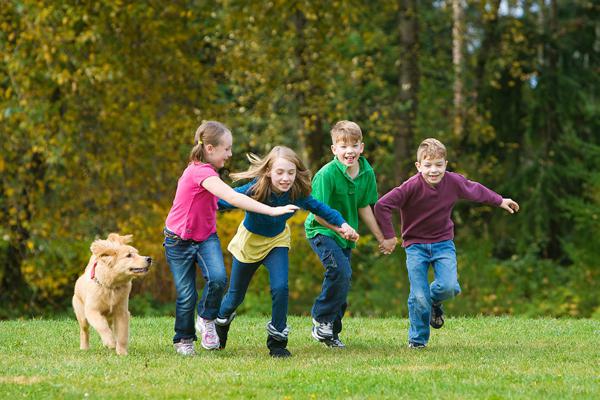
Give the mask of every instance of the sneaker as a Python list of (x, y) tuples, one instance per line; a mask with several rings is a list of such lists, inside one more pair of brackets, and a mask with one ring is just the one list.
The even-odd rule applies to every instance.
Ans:
[(215, 324), (215, 320), (209, 320), (199, 317), (196, 323), (196, 328), (201, 336), (201, 343), (202, 347), (208, 350), (218, 349), (220, 344), (219, 342), (219, 338), (216, 331)]
[(228, 338), (228, 332), (230, 328), (230, 325), (221, 325), (215, 324), (215, 328), (219, 341), (219, 345), (218, 349), (221, 350), (225, 349)]
[(327, 347), (332, 348), (345, 349), (346, 347), (344, 343), (339, 339), (340, 338), (336, 336), (330, 339), (328, 339), (322, 340), (322, 344), (323, 342)]
[(312, 334), (313, 338), (319, 341), (323, 341), (327, 339), (333, 339), (334, 336), (333, 331), (333, 322), (321, 323), (313, 319), (313, 323)]
[(281, 332), (279, 331), (273, 326), (271, 321), (269, 321), (266, 326), (267, 333), (271, 336), (272, 336), (278, 340), (283, 341), (287, 341), (290, 330), (290, 326), (286, 326)]
[(222, 326), (229, 325), (230, 325), (233, 320), (236, 316), (236, 312), (232, 312), (232, 314), (228, 317), (225, 318), (221, 317), (217, 317), (214, 324)]
[(443, 318), (444, 313), (442, 308), (441, 303), (432, 303), (430, 319), (430, 326), (435, 329), (440, 329), (444, 324), (444, 316)]
[(181, 339), (178, 343), (174, 343), (174, 347), (177, 353), (178, 354), (184, 356), (193, 356), (196, 354), (194, 348), (194, 341), (191, 337), (187, 339)]
[(421, 343), (411, 342), (409, 342), (408, 347), (414, 349), (422, 349), (426, 347), (426, 345)]
[(234, 311), (230, 316), (226, 318), (222, 318), (218, 317), (215, 321), (215, 328), (217, 335), (219, 339), (219, 350), (225, 349), (228, 337), (228, 332), (230, 328), (231, 323), (237, 314)]
[(268, 334), (266, 344), (269, 349), (269, 353), (271, 357), (278, 358), (286, 358), (291, 356), (291, 353), (286, 349), (288, 342), (287, 337), (282, 340), (275, 336)]
[(285, 348), (272, 348), (274, 349), (270, 349), (270, 356), (274, 358), (286, 358), (291, 357), (291, 353)]

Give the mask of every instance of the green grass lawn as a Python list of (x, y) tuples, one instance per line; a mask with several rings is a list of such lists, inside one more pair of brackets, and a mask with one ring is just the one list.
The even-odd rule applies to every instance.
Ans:
[(132, 318), (129, 356), (121, 357), (101, 347), (98, 335), (93, 331), (90, 351), (79, 351), (78, 327), (75, 319), (14, 321), (0, 321), (0, 399), (36, 398), (84, 399), (107, 398), (193, 399), (204, 398), (246, 398), (327, 399), (331, 398), (482, 399), (522, 398), (531, 399), (600, 398), (600, 321), (479, 317), (475, 318), (448, 318), (443, 329), (433, 332), (428, 348), (423, 350), (408, 349), (406, 343), (407, 319), (347, 318), (342, 336), (348, 347), (344, 350), (329, 349), (311, 339), (309, 317), (291, 317), (289, 323), (292, 327), (289, 349), (294, 355), (289, 359), (271, 359), (266, 348), (265, 317), (241, 315), (233, 322), (226, 351), (200, 351), (195, 358), (183, 358), (176, 355), (171, 345), (173, 318)]

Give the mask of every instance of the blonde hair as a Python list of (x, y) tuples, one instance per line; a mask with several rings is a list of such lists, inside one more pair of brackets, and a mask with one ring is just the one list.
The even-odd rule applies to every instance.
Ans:
[(423, 140), (419, 146), (417, 152), (417, 161), (420, 162), (426, 158), (432, 159), (439, 158), (446, 158), (446, 148), (443, 143), (438, 140), (434, 138), (428, 138)]
[(266, 202), (270, 197), (272, 192), (271, 187), (271, 180), (269, 174), (275, 161), (280, 157), (294, 164), (296, 168), (296, 176), (293, 184), (290, 190), (290, 200), (294, 201), (299, 198), (306, 197), (311, 193), (311, 174), (297, 154), (290, 148), (283, 146), (276, 146), (271, 150), (267, 156), (262, 159), (254, 154), (248, 154), (247, 157), (251, 164), (247, 171), (230, 174), (234, 181), (245, 179), (258, 179), (251, 189), (253, 193), (251, 197), (260, 202)]
[(354, 122), (346, 120), (343, 120), (336, 123), (331, 130), (331, 134), (333, 145), (340, 141), (347, 144), (354, 143), (362, 141), (362, 132), (358, 124)]
[(205, 145), (210, 144), (217, 147), (220, 143), (223, 136), (228, 133), (231, 134), (231, 131), (222, 123), (215, 121), (203, 121), (196, 131), (194, 141), (194, 146), (190, 152), (189, 161), (192, 162), (205, 162), (204, 149)]

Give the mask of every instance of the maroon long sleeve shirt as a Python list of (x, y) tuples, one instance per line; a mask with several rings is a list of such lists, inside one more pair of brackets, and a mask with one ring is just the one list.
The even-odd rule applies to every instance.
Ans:
[(451, 219), (451, 213), (455, 203), (462, 199), (499, 206), (503, 197), (479, 183), (467, 179), (458, 173), (446, 172), (441, 181), (433, 187), (427, 183), (419, 173), (408, 179), (401, 185), (393, 189), (381, 198), (375, 205), (375, 216), (385, 238), (388, 239), (396, 236), (392, 220), (392, 211), (400, 210), (402, 225), (402, 246), (406, 247), (414, 243), (428, 244), (453, 239), (454, 235), (454, 225)]

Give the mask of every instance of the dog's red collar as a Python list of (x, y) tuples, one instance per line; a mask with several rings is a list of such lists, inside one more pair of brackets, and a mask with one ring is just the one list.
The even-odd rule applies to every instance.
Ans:
[(99, 281), (95, 275), (95, 270), (98, 262), (96, 260), (92, 267), (90, 274), (90, 278), (97, 284), (101, 287), (112, 290), (116, 290), (121, 288), (125, 286), (126, 285), (111, 286), (104, 284)]
[(91, 271), (91, 276), (90, 274), (91, 279), (95, 280), (95, 269), (97, 265), (97, 260), (93, 265)]

